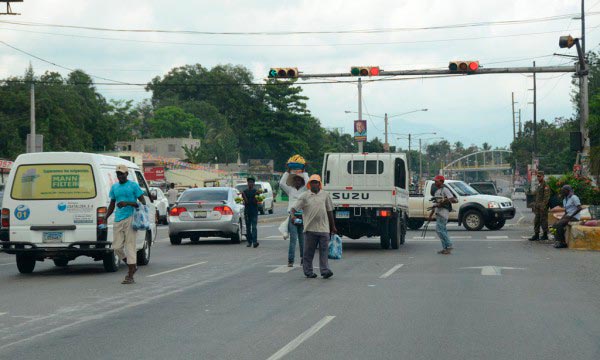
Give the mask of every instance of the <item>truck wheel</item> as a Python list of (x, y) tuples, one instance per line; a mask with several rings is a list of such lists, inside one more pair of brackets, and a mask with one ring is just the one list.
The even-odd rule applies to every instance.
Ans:
[(169, 236), (170, 240), (170, 243), (173, 245), (180, 245), (182, 241), (181, 237), (180, 237), (176, 235), (171, 235)]
[(381, 228), (380, 240), (381, 248), (385, 250), (386, 250), (390, 248), (390, 232), (389, 225), (387, 222), (383, 224), (382, 223)]
[(16, 261), (17, 267), (20, 273), (27, 274), (32, 273), (35, 267), (36, 263), (36, 262), (35, 258), (29, 256), (24, 254), (17, 254), (16, 257)]
[(464, 226), (466, 230), (471, 231), (478, 231), (482, 229), (484, 225), (483, 216), (479, 211), (475, 210), (468, 210), (465, 214), (462, 220)]
[(424, 220), (415, 219), (411, 219), (409, 218), (407, 222), (407, 226), (412, 230), (416, 230), (420, 229), (423, 225), (424, 224)]
[(106, 272), (114, 272), (118, 271), (120, 261), (118, 257), (113, 250), (109, 253), (105, 253), (103, 260), (103, 265)]
[(67, 259), (61, 258), (57, 258), (59, 259), (53, 259), (55, 266), (60, 267), (64, 267), (68, 266), (68, 264), (69, 260)]
[(500, 230), (505, 224), (506, 220), (505, 219), (501, 219), (499, 220), (494, 220), (485, 224), (486, 227), (490, 230)]
[(144, 242), (144, 247), (140, 250), (137, 253), (137, 265), (143, 266), (147, 265), (150, 261), (151, 249), (151, 234), (152, 233), (148, 232), (146, 234), (146, 238)]
[(400, 239), (402, 235), (402, 231), (401, 227), (402, 221), (398, 218), (399, 214), (397, 214), (397, 216), (392, 219), (389, 225), (390, 233), (390, 238), (391, 248), (394, 249), (398, 249), (401, 240)]

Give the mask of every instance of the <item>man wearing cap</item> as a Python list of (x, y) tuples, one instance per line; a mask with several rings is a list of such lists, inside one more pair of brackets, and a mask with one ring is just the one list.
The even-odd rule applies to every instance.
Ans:
[[(121, 284), (134, 284), (134, 274), (137, 270), (136, 233), (132, 225), (134, 209), (139, 207), (138, 201), (145, 205), (144, 193), (138, 184), (128, 180), (128, 169), (126, 165), (118, 165), (116, 169), (116, 174), (118, 179), (118, 183), (113, 184), (109, 193), (110, 203), (106, 216), (107, 220), (114, 212), (115, 216), (113, 227), (113, 238), (112, 247), (120, 260), (126, 261), (128, 266), (128, 274)], [(115, 211), (115, 204), (117, 208)]]
[(573, 188), (569, 185), (564, 185), (561, 189), (561, 194), (563, 197), (563, 208), (554, 209), (557, 211), (564, 211), (565, 213), (563, 217), (557, 222), (553, 226), (556, 230), (555, 238), (556, 242), (554, 246), (556, 248), (566, 248), (567, 246), (565, 236), (565, 227), (572, 221), (576, 221), (580, 220), (580, 213), (583, 209), (580, 200), (577, 195), (574, 194)]
[(288, 231), (290, 235), (290, 242), (288, 252), (288, 266), (293, 267), (295, 256), (296, 241), (299, 244), (300, 256), (302, 258), (304, 246), (304, 226), (301, 218), (296, 220), (295, 222), (291, 220), (291, 216), (301, 217), (300, 213), (296, 214), (291, 212), (295, 203), (303, 193), (308, 190), (306, 186), (309, 179), (308, 174), (303, 171), (301, 175), (291, 174), (291, 170), (288, 166), (288, 170), (284, 173), (279, 182), (280, 188), (286, 192), (289, 198), (288, 207), (288, 212), (290, 215), (290, 219), (288, 223)]
[(322, 190), (322, 184), (320, 175), (312, 175), (309, 179), (307, 187), (310, 191), (303, 193), (296, 202), (291, 210), (292, 216), (291, 220), (294, 221), (296, 218), (294, 214), (299, 210), (303, 211), (304, 234), (305, 246), (303, 256), (303, 269), (304, 273), (307, 278), (316, 278), (317, 276), (313, 270), (313, 260), (317, 245), (319, 246), (319, 260), (320, 272), (323, 278), (330, 278), (333, 274), (328, 265), (328, 245), (331, 234), (337, 233), (333, 216), (333, 204), (330, 195), (326, 192)]
[[(549, 200), (551, 196), (551, 189), (546, 183), (544, 178), (546, 174), (542, 171), (537, 171), (537, 178), (539, 185), (535, 193), (535, 200), (531, 207), (535, 215), (534, 222), (534, 235), (528, 240), (532, 241), (543, 240), (548, 240), (548, 218)], [(543, 233), (541, 239), (539, 236), (541, 226)]]
[(436, 232), (441, 241), (443, 249), (437, 253), (439, 254), (449, 255), (453, 249), (453, 244), (449, 237), (447, 230), (447, 224), (452, 203), (457, 203), (458, 201), (450, 190), (444, 185), (445, 179), (443, 175), (437, 175), (434, 179), (436, 189), (434, 196), (436, 200), (432, 207), (432, 211), (429, 216), (429, 221), (431, 221), (435, 212), (436, 219)]
[(252, 176), (247, 179), (247, 188), (242, 192), (242, 196), (245, 207), (245, 213), (246, 221), (247, 233), (246, 237), (248, 242), (247, 247), (255, 246), (256, 249), (259, 245), (257, 238), (258, 207), (258, 202), (255, 196), (259, 195), (257, 190), (255, 187), (255, 180)]

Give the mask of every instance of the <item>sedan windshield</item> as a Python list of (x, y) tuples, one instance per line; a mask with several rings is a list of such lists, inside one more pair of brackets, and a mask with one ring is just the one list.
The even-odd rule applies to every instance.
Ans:
[(461, 196), (468, 196), (480, 194), (477, 191), (470, 186), (463, 182), (453, 182), (448, 184), (451, 188), (453, 190)]
[(208, 201), (224, 201), (228, 200), (228, 191), (203, 190), (193, 190), (184, 192), (179, 201), (180, 202), (187, 202)]

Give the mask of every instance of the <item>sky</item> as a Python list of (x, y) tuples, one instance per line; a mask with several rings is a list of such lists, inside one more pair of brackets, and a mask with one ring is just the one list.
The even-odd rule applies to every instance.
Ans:
[[(0, 78), (22, 75), (31, 61), (37, 75), (46, 71), (69, 72), (61, 67), (82, 69), (104, 84), (100, 77), (131, 83), (145, 83), (177, 66), (199, 63), (209, 68), (219, 64), (243, 65), (253, 73), (256, 82), (263, 83), (270, 67), (296, 67), (303, 73), (347, 73), (351, 66), (373, 65), (385, 70), (446, 69), (450, 60), (479, 60), (481, 68), (525, 66), (571, 65), (574, 60), (553, 53), (576, 55), (575, 49), (559, 49), (559, 35), (581, 36), (581, 20), (568, 15), (581, 13), (581, 2), (570, 0), (540, 0), (516, 1), (484, 0), (473, 2), (450, 0), (371, 1), (311, 0), (300, 1), (180, 0), (167, 2), (156, 0), (115, 0), (93, 1), (69, 0), (25, 1), (11, 4), (18, 16), (0, 15), (0, 40), (29, 54), (25, 54), (0, 43)], [(488, 143), (495, 147), (508, 146), (513, 139), (511, 95), (514, 91), (515, 111), (521, 110), (522, 122), (533, 120), (533, 80), (530, 74), (470, 75), (456, 78), (397, 77), (392, 81), (366, 81), (363, 85), (363, 118), (367, 120), (369, 138), (383, 138), (384, 114), (394, 115), (428, 108), (389, 119), (389, 143), (407, 149), (406, 133), (427, 143), (443, 138), (453, 143), (459, 141), (466, 145)], [(358, 111), (358, 91), (355, 83), (308, 84), (309, 80), (298, 80), (308, 99), (309, 110), (327, 128), (335, 128), (350, 133), (357, 114), (345, 111)], [(571, 73), (537, 74), (537, 120), (573, 116)], [(586, 5), (586, 49), (597, 51), (600, 46), (600, 0), (587, 0)], [(140, 86), (97, 85), (99, 92), (109, 99), (130, 99), (141, 101), (152, 96)], [(430, 28), (469, 23), (484, 23), (479, 26)], [(155, 32), (103, 30), (162, 30)], [(378, 28), (376, 32), (355, 31)], [(43, 62), (32, 55), (58, 65)]]

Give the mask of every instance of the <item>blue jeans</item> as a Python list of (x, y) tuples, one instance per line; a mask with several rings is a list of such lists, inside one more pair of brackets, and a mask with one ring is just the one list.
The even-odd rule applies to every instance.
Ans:
[(296, 245), (297, 241), (299, 245), (300, 254), (300, 258), (302, 258), (304, 250), (304, 236), (303, 229), (304, 231), (303, 225), (298, 226), (293, 224), (290, 218), (288, 225), (288, 230), (290, 237), (290, 241), (288, 255), (288, 262), (294, 262)]
[(447, 228), (447, 224), (448, 220), (440, 216), (436, 216), (436, 232), (441, 241), (443, 248), (446, 249), (453, 246), (452, 242), (449, 237), (448, 235)]
[(257, 239), (257, 229), (258, 215), (247, 215), (246, 218), (247, 235), (246, 235), (248, 243), (251, 244), (255, 244), (258, 242)]

